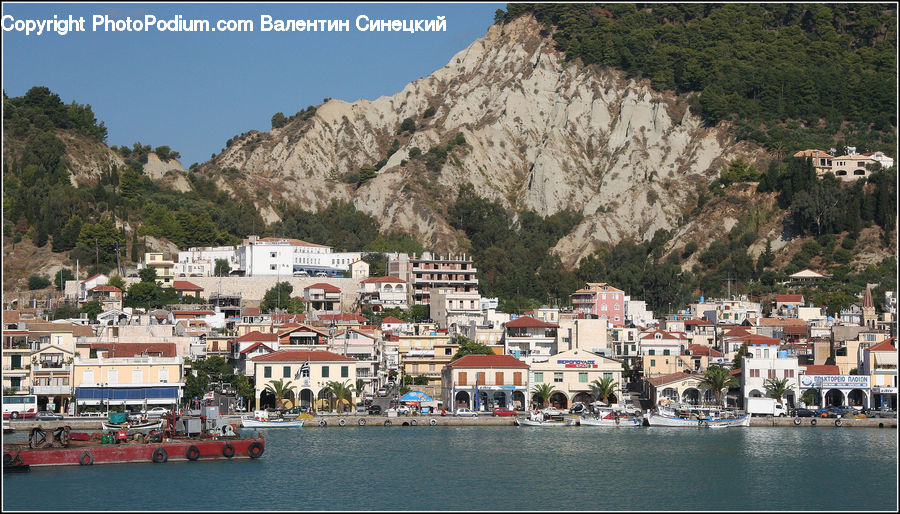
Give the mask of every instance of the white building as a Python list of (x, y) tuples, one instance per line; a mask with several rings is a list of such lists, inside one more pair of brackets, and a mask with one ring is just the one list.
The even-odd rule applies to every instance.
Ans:
[(483, 317), (481, 306), (481, 295), (476, 291), (457, 291), (451, 288), (431, 289), (428, 301), (430, 305), (430, 318), (441, 327), (452, 329), (451, 333), (455, 333), (459, 327), (468, 326), (471, 321), (480, 321)]
[(279, 275), (287, 277), (297, 273), (303, 273), (313, 276), (329, 276), (349, 274), (350, 265), (361, 258), (361, 252), (332, 252), (331, 247), (310, 243), (296, 239), (250, 236), (242, 245), (235, 250), (236, 269), (246, 276), (266, 276)]
[(360, 305), (367, 305), (371, 307), (374, 312), (380, 312), (386, 309), (399, 308), (405, 310), (408, 308), (408, 296), (409, 292), (408, 285), (405, 281), (398, 277), (394, 276), (384, 276), (382, 277), (370, 277), (360, 281), (358, 292)]
[(225, 260), (228, 264), (230, 272), (237, 269), (238, 265), (236, 258), (236, 248), (233, 246), (220, 246), (218, 247), (192, 247), (185, 251), (179, 251), (177, 261), (174, 266), (174, 272), (177, 277), (188, 277), (193, 275), (206, 276), (214, 276), (216, 260)]
[(505, 326), (505, 353), (530, 365), (535, 362), (545, 362), (558, 352), (557, 332), (559, 325), (537, 320), (528, 316), (522, 316), (508, 322)]
[(773, 339), (771, 341), (759, 340), (748, 343), (747, 353), (742, 359), (741, 387), (744, 404), (746, 406), (750, 397), (768, 397), (767, 391), (765, 387), (766, 381), (770, 379), (788, 379), (789, 392), (782, 398), (789, 406), (796, 406), (800, 396), (799, 380), (800, 370), (797, 356), (791, 354), (786, 350), (779, 350), (780, 341)]
[(656, 320), (654, 319), (653, 312), (646, 309), (646, 301), (638, 300), (632, 300), (630, 296), (626, 295), (625, 298), (625, 317), (626, 323), (629, 322), (636, 326), (647, 326), (653, 324)]

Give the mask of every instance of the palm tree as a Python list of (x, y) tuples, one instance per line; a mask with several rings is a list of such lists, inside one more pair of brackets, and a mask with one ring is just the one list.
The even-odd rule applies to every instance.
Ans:
[(359, 377), (356, 381), (355, 392), (357, 396), (358, 397), (362, 397), (364, 394), (365, 380)]
[(727, 368), (716, 366), (711, 366), (704, 372), (704, 377), (700, 383), (700, 387), (704, 389), (710, 389), (714, 390), (717, 404), (722, 405), (723, 391), (730, 387), (734, 387), (739, 385), (737, 380), (730, 372)]
[(776, 379), (774, 378), (770, 378), (765, 381), (764, 386), (769, 395), (777, 399), (779, 403), (782, 403), (782, 398), (790, 391), (790, 387), (788, 386), (789, 378)]
[(291, 390), (292, 381), (283, 382), (280, 378), (279, 380), (275, 380), (266, 385), (265, 389), (273, 394), (276, 398), (276, 408), (281, 408), (283, 405), (283, 399)]
[(551, 384), (540, 384), (533, 387), (532, 394), (538, 397), (540, 406), (543, 407), (545, 403), (555, 391), (555, 387)]
[(332, 381), (328, 383), (328, 389), (330, 389), (331, 394), (336, 401), (339, 407), (344, 403), (351, 403), (352, 401), (353, 390), (348, 381), (343, 383), (336, 381)]
[(608, 403), (609, 397), (615, 393), (615, 390), (619, 384), (613, 381), (612, 377), (606, 377), (602, 379), (596, 379), (590, 384), (591, 392), (595, 399), (600, 400), (604, 403)]

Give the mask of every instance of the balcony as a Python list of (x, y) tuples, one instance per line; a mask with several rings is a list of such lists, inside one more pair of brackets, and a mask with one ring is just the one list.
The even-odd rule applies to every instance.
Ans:
[(63, 371), (68, 372), (70, 369), (70, 365), (66, 365), (54, 363), (40, 363), (33, 366), (34, 372), (44, 372)]
[(72, 386), (68, 385), (52, 385), (48, 386), (33, 386), (33, 394), (40, 395), (67, 395), (72, 394), (73, 390)]

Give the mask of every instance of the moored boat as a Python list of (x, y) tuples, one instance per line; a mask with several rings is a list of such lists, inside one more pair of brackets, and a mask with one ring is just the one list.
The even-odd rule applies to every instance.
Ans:
[(636, 416), (631, 418), (614, 411), (602, 412), (595, 416), (583, 415), (569, 423), (578, 426), (594, 426), (617, 427), (629, 427), (642, 426), (642, 420)]
[(213, 435), (221, 433), (218, 429), (204, 430), (194, 436), (176, 430), (176, 415), (170, 415), (165, 430), (152, 433), (147, 437), (139, 433), (129, 437), (121, 430), (114, 435), (104, 434), (71, 433), (68, 426), (58, 428), (49, 435), (39, 428), (32, 429), (28, 442), (18, 443), (4, 443), (4, 471), (26, 471), (32, 466), (79, 465), (144, 462), (163, 463), (171, 461), (222, 460), (237, 458), (257, 458), (263, 455), (265, 448), (265, 441), (261, 434), (251, 437), (243, 437), (236, 435)]
[(102, 430), (126, 430), (127, 434), (138, 433), (148, 433), (153, 430), (157, 430), (161, 428), (163, 424), (163, 420), (159, 420), (155, 421), (150, 421), (135, 423), (120, 423), (120, 424), (103, 421), (101, 423)]
[(245, 416), (241, 418), (242, 426), (246, 428), (299, 428), (303, 426), (305, 419), (272, 419), (268, 417), (268, 411), (256, 411), (253, 417)]
[(514, 423), (518, 426), (556, 427), (563, 426), (568, 426), (568, 423), (559, 416), (551, 416), (541, 412), (535, 412), (526, 418), (515, 417)]
[(723, 412), (716, 409), (692, 407), (681, 408), (663, 405), (659, 405), (649, 415), (647, 419), (650, 426), (717, 428), (732, 427), (746, 427), (750, 425), (750, 414), (745, 414), (739, 416), (729, 412)]

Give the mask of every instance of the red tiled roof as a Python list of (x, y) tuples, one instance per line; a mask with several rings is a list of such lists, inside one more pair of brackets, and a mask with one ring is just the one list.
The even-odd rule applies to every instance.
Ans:
[(392, 316), (388, 316), (384, 318), (383, 317), (382, 324), (387, 323), (392, 324), (405, 323), (405, 322), (399, 319)]
[(896, 337), (891, 337), (872, 346), (867, 349), (867, 351), (897, 351), (895, 343), (896, 341)]
[(713, 322), (703, 319), (690, 319), (684, 321), (685, 326), (686, 325), (707, 325), (712, 326)]
[(694, 375), (689, 373), (681, 372), (674, 373), (655, 377), (651, 377), (647, 379), (652, 386), (658, 387), (661, 385), (673, 382), (682, 380), (689, 377), (694, 377), (699, 379), (703, 379), (698, 375)]
[(317, 283), (306, 287), (305, 286), (304, 290), (315, 289), (321, 289), (326, 292), (339, 293), (342, 291), (339, 288), (333, 285), (325, 283)]
[(94, 337), (94, 332), (91, 326), (87, 325), (73, 325), (73, 337)]
[(180, 317), (207, 316), (216, 314), (214, 311), (204, 310), (174, 310), (170, 312), (172, 312), (173, 316), (177, 318)]
[(242, 315), (245, 316), (257, 316), (261, 314), (261, 311), (259, 307), (246, 307), (242, 308)]
[(840, 375), (840, 370), (839, 366), (835, 365), (806, 365), (805, 368), (805, 374), (810, 375)]
[(458, 368), (530, 368), (527, 364), (510, 355), (478, 355), (470, 354), (462, 357), (446, 365), (448, 366)]
[(369, 320), (365, 317), (360, 315), (348, 313), (341, 313), (339, 314), (321, 314), (318, 316), (321, 321), (349, 321), (361, 323), (365, 323)]
[(18, 323), (20, 319), (20, 314), (18, 310), (3, 310), (3, 323)]
[(726, 331), (723, 335), (725, 337), (732, 337), (746, 335), (750, 335), (750, 332), (746, 329), (742, 327), (735, 327)]
[(733, 338), (732, 340), (740, 341), (744, 341), (749, 345), (773, 345), (777, 346), (781, 344), (781, 339), (769, 337), (756, 334), (749, 334), (747, 335)]
[(104, 274), (95, 274), (95, 275), (81, 282), (84, 283), (88, 282), (94, 279), (103, 275)]
[(725, 355), (713, 348), (706, 346), (697, 344), (689, 345), (688, 350), (690, 350), (692, 355), (703, 356), (718, 357), (722, 357)]
[(288, 362), (323, 361), (337, 361), (356, 362), (356, 359), (323, 350), (316, 351), (304, 350), (280, 350), (269, 354), (256, 357), (252, 359), (254, 362), (261, 361)]
[(173, 282), (173, 288), (177, 290), (193, 290), (202, 291), (203, 288), (188, 281), (181, 281), (177, 280)]
[(803, 303), (803, 295), (795, 294), (785, 294), (781, 295), (776, 295), (776, 303)]
[(98, 285), (88, 290), (88, 292), (123, 292), (118, 287), (106, 285)]
[(370, 277), (361, 281), (361, 283), (383, 283), (387, 282), (394, 283), (406, 283), (406, 281), (399, 278), (395, 276), (380, 276), (378, 277)]
[(641, 340), (653, 340), (656, 333), (660, 333), (663, 335), (663, 339), (672, 339), (679, 340), (683, 339), (683, 335), (679, 332), (669, 332), (661, 330), (654, 330), (647, 335), (641, 338)]
[(257, 342), (248, 347), (240, 352), (242, 354), (247, 354), (260, 347), (267, 349), (270, 353), (274, 351), (268, 346), (261, 342)]
[(176, 357), (176, 343), (94, 343), (90, 345), (91, 349), (107, 350), (107, 358), (114, 358), (131, 357), (147, 355), (159, 355), (163, 357)]
[(558, 328), (558, 325), (538, 320), (529, 316), (522, 316), (506, 323), (506, 327), (518, 328), (527, 327)]
[(246, 334), (233, 340), (239, 342), (252, 342), (267, 341), (278, 341), (278, 335), (274, 333), (263, 333), (258, 331), (254, 331)]

